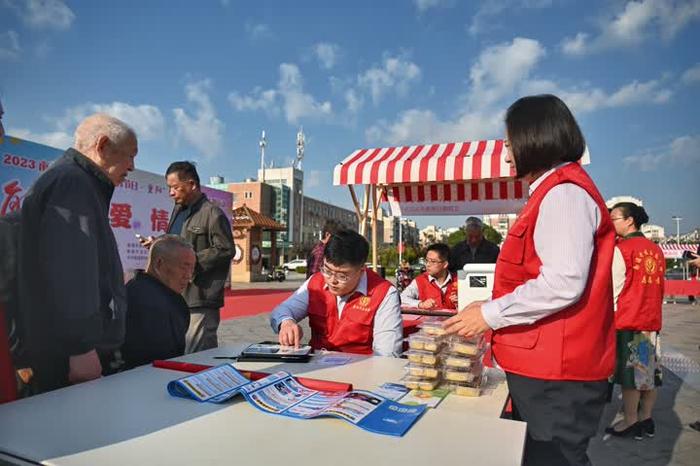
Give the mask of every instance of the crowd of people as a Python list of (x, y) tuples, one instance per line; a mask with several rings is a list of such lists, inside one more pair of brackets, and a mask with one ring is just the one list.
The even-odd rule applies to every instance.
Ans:
[[(312, 348), (393, 357), (401, 356), (403, 338), (402, 307), (455, 310), (455, 315), (444, 322), (446, 332), (469, 337), (489, 333), (495, 360), (505, 372), (512, 401), (513, 417), (527, 422), (525, 464), (590, 464), (586, 452), (590, 438), (596, 434), (611, 380), (623, 388), (624, 419), (607, 430), (614, 436), (654, 436), (655, 428), (651, 415), (660, 381), (658, 350), (665, 265), (661, 251), (639, 231), (648, 218), (642, 207), (624, 202), (609, 211), (595, 184), (579, 163), (586, 145), (575, 118), (563, 102), (553, 95), (523, 97), (509, 107), (505, 120), (507, 160), (519, 178), (529, 181), (530, 197), (500, 248), (484, 238), (482, 221), (472, 216), (465, 223), (466, 240), (452, 248), (440, 243), (429, 245), (424, 256), (426, 270), (399, 289), (366, 266), (370, 246), (364, 237), (331, 221), (324, 226), (321, 239), (308, 256), (307, 280), (271, 313), (270, 324), (282, 345), (297, 346), (305, 339), (299, 322), (308, 317)], [(34, 183), (21, 206), (16, 298), (9, 309), (21, 329), (21, 351), (16, 352), (15, 366), (32, 368), (34, 388), (42, 392), (93, 379), (112, 372), (218, 346), (217, 332), (224, 285), (235, 247), (226, 215), (202, 193), (195, 165), (179, 161), (168, 166), (165, 177), (174, 206), (166, 236), (141, 239), (149, 250), (147, 268), (126, 283), (107, 213), (113, 191), (133, 169), (138, 149), (136, 133), (120, 120), (99, 113), (85, 119), (76, 129), (74, 145)], [(458, 308), (456, 272), (469, 263), (496, 263), (492, 299)]]

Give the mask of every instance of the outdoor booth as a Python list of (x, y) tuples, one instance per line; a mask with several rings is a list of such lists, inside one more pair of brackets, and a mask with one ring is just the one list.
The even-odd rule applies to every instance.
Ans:
[[(393, 216), (446, 215), (475, 215), (517, 213), (522, 207), (528, 195), (528, 182), (515, 179), (514, 170), (505, 162), (506, 150), (503, 140), (477, 140), (452, 143), (379, 148), (355, 150), (334, 168), (334, 185), (347, 185), (352, 199), (358, 220), (360, 233), (365, 235), (368, 222), (372, 224), (372, 265), (377, 267), (377, 210), (383, 202), (388, 203)], [(493, 269), (483, 265), (477, 270), (464, 271), (460, 275), (459, 309), (470, 302), (490, 294), (490, 286), (486, 294), (483, 285), (492, 286), (492, 279), (476, 280), (469, 277), (492, 277)], [(590, 157), (587, 148), (582, 159), (582, 164), (589, 164)], [(355, 185), (360, 185), (363, 196), (360, 201)]]

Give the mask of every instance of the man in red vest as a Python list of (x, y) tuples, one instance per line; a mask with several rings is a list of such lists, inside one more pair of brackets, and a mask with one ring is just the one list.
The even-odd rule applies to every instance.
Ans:
[(435, 309), (456, 309), (457, 301), (457, 277), (455, 273), (450, 273), (449, 268), (450, 249), (446, 244), (436, 243), (428, 246), (425, 259), (426, 272), (415, 278), (401, 294), (401, 301), (403, 306), (415, 307), (426, 310)]
[(596, 433), (607, 395), (607, 380), (613, 371), (615, 359), (615, 336), (611, 271), (615, 234), (603, 199), (592, 180), (578, 163), (585, 151), (585, 142), (575, 118), (561, 100), (551, 94), (521, 98), (508, 109), (506, 116), (506, 161), (514, 166), (516, 175), (530, 183), (530, 198), (508, 233), (497, 262), (491, 301), (472, 303), (456, 316), (445, 321), (448, 332), (471, 336), (493, 329), (492, 350), (495, 360), (505, 371), (513, 405), (513, 418), (527, 422), (527, 436), (524, 457), (525, 465), (590, 465), (586, 451), (590, 440)]
[(622, 387), (624, 419), (615, 425), (605, 430), (612, 435), (623, 437), (632, 436), (637, 440), (655, 436), (655, 425), (651, 415), (657, 396), (656, 387), (661, 385), (661, 370), (657, 355), (662, 318), (662, 308), (664, 289), (665, 260), (663, 253), (657, 244), (644, 237), (639, 228), (650, 220), (643, 207), (629, 202), (615, 204), (609, 215), (620, 239), (615, 249), (612, 269), (615, 304), (615, 321), (617, 332), (617, 362), (613, 381)]
[(365, 267), (370, 245), (364, 237), (351, 230), (340, 230), (331, 236), (324, 250), (324, 259), (321, 271), (314, 274), (290, 297), (274, 309), (271, 316), (271, 326), (278, 335), (280, 344), (287, 346), (298, 346), (303, 336), (301, 327), (297, 323), (308, 316), (312, 334), (310, 344), (316, 350), (322, 349), (361, 354), (373, 354), (383, 356), (398, 356), (401, 351), (403, 333), (399, 294), (391, 283)]

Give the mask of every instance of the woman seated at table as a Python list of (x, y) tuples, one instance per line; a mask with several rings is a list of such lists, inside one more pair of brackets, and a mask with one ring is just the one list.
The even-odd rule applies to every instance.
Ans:
[(303, 336), (302, 328), (296, 323), (308, 316), (312, 334), (310, 343), (313, 348), (361, 354), (373, 354), (383, 356), (396, 356), (400, 354), (403, 335), (399, 296), (395, 287), (388, 281), (365, 267), (370, 245), (364, 237), (351, 230), (341, 230), (332, 235), (325, 248), (321, 271), (314, 274), (291, 296), (272, 311), (271, 326), (278, 335), (280, 344), (288, 346), (298, 346)]
[(411, 283), (401, 294), (401, 302), (403, 306), (414, 307), (425, 310), (436, 309), (456, 309), (457, 303), (457, 275), (448, 271), (450, 250), (446, 244), (436, 243), (428, 246), (425, 259), (426, 272), (415, 278)]

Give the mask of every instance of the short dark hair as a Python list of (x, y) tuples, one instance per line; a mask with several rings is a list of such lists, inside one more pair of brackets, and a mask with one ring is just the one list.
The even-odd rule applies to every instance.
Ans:
[(187, 161), (178, 161), (170, 164), (166, 172), (166, 177), (172, 173), (176, 173), (179, 179), (183, 181), (187, 181), (191, 180), (195, 182), (198, 188), (200, 187), (200, 179), (198, 174), (194, 163)]
[(444, 261), (449, 260), (450, 253), (450, 249), (448, 245), (443, 243), (435, 243), (428, 246), (426, 250), (426, 256), (429, 251), (434, 251), (439, 255), (440, 259)]
[(324, 251), (324, 259), (331, 264), (338, 266), (348, 265), (357, 266), (365, 264), (369, 253), (369, 243), (362, 235), (352, 230), (346, 229), (342, 229), (333, 234), (326, 245)]
[(344, 229), (344, 227), (341, 223), (334, 219), (329, 219), (325, 221), (322, 231), (322, 235), (328, 234), (333, 235), (338, 231)]
[(631, 202), (621, 202), (616, 204), (615, 204), (611, 210), (618, 209), (620, 210), (624, 218), (632, 217), (635, 227), (638, 229), (649, 221), (648, 215), (643, 207)]
[(585, 141), (578, 124), (571, 112), (564, 102), (554, 95), (536, 95), (520, 98), (508, 108), (505, 119), (508, 140), (513, 154), (518, 178), (542, 170), (547, 170), (562, 162), (576, 162), (582, 157), (585, 150)]

